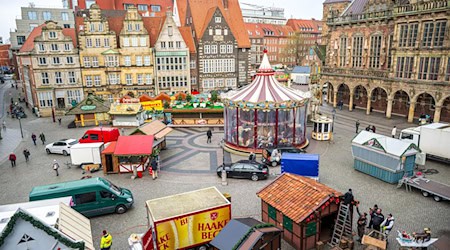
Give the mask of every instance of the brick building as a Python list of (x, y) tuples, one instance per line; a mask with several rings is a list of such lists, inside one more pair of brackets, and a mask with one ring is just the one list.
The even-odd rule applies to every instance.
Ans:
[[(448, 1), (444, 0), (428, 1), (396, 1), (355, 0), (347, 6), (343, 13), (334, 12), (328, 14), (327, 25), (328, 33), (324, 35), (328, 38), (326, 65), (322, 71), (321, 84), (329, 83), (328, 100), (333, 102), (335, 107), (340, 100), (351, 110), (355, 108), (365, 109), (368, 115), (372, 112), (385, 112), (387, 119), (394, 115), (406, 116), (409, 123), (423, 114), (430, 115), (436, 121), (450, 121), (450, 62), (449, 15), (450, 7)], [(341, 0), (334, 3), (327, 2), (323, 8), (340, 9), (333, 4), (342, 5)]]
[(95, 4), (99, 6), (100, 9), (105, 10), (126, 10), (131, 7), (137, 8), (138, 12), (144, 15), (149, 16), (164, 16), (166, 13), (166, 11), (173, 7), (173, 1), (165, 0), (69, 0), (68, 6), (72, 9), (82, 10), (85, 9), (89, 9), (91, 5)]
[(297, 53), (296, 51), (295, 57), (296, 65), (305, 66), (320, 65), (320, 60), (314, 52), (312, 47), (317, 44), (322, 44), (322, 28), (323, 24), (322, 21), (317, 20), (313, 19), (309, 20), (299, 19), (289, 19), (286, 25), (290, 26), (295, 33), (291, 39), (295, 46)]
[(0, 72), (11, 72), (14, 67), (14, 65), (12, 61), (12, 56), (10, 50), (10, 44), (0, 44)]

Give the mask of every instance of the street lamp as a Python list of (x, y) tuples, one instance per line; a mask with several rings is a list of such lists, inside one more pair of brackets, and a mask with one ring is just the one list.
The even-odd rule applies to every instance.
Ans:
[(20, 127), (21, 134), (22, 138), (24, 138), (23, 133), (21, 122), (21, 120), (20, 116), (16, 117), (18, 118)]
[(332, 113), (332, 130), (331, 130), (333, 134), (334, 130), (334, 126), (335, 120), (336, 112), (335, 108), (333, 108)]

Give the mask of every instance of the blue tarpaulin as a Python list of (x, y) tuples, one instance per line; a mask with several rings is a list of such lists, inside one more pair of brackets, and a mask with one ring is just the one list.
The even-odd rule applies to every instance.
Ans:
[(283, 153), (281, 159), (281, 173), (290, 173), (308, 177), (319, 178), (319, 154), (290, 153)]

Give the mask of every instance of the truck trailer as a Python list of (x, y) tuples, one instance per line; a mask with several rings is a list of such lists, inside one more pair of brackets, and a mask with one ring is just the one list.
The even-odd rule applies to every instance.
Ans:
[(207, 188), (151, 200), (146, 201), (146, 206), (149, 230), (144, 234), (143, 239), (144, 250), (187, 249), (207, 249), (205, 245), (211, 241), (225, 226), (231, 220), (231, 203), (215, 186)]
[(101, 153), (104, 149), (105, 147), (103, 142), (99, 142), (95, 143), (79, 143), (72, 146), (70, 150), (71, 164), (75, 166), (79, 166), (91, 164), (96, 164), (101, 165)]
[(408, 128), (401, 131), (400, 138), (402, 140), (416, 144), (420, 148), (422, 152), (429, 156), (443, 160), (450, 161), (450, 125), (445, 123), (434, 123), (412, 128)]

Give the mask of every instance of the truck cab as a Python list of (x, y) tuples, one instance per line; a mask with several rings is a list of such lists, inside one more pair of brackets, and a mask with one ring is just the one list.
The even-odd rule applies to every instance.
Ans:
[(92, 143), (101, 142), (105, 143), (113, 141), (117, 141), (119, 136), (120, 136), (119, 130), (116, 128), (100, 127), (96, 127), (98, 128), (93, 128), (86, 131), (85, 133), (79, 141), (81, 143)]
[(399, 139), (407, 142), (416, 144), (417, 146), (421, 146), (419, 145), (420, 137), (420, 128), (408, 128), (403, 130), (402, 130), (400, 134)]

